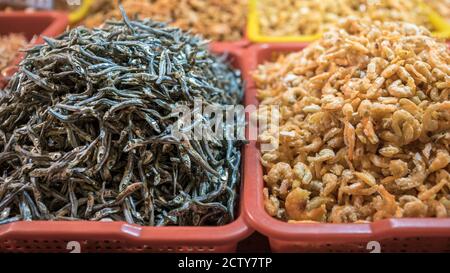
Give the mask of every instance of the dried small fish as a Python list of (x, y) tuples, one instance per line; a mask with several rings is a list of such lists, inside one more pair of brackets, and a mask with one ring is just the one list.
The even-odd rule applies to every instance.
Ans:
[[(0, 224), (21, 220), (116, 220), (143, 225), (223, 225), (234, 220), (240, 177), (240, 148), (243, 141), (213, 139), (191, 140), (183, 130), (181, 138), (174, 133), (178, 116), (172, 113), (180, 106), (194, 111), (194, 101), (200, 100), (203, 107), (239, 104), (242, 98), (242, 84), (239, 71), (233, 69), (222, 57), (209, 53), (206, 41), (165, 24), (148, 20), (134, 21), (127, 18), (123, 10), (123, 21), (107, 21), (102, 27), (91, 30), (83, 27), (75, 28), (54, 39), (45, 39), (47, 43), (30, 49), (0, 100), (0, 164), (3, 176), (0, 180)], [(199, 126), (205, 127), (211, 124), (211, 117), (201, 116)]]

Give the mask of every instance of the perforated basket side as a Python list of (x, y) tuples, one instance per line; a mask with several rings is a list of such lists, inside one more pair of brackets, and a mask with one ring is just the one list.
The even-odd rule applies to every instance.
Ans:
[[(369, 242), (328, 243), (326, 242), (295, 242), (270, 239), (270, 243), (272, 251), (277, 252), (291, 252), (295, 253), (300, 252), (307, 252), (336, 253), (367, 253), (374, 250), (368, 245)], [(399, 238), (394, 238), (377, 241), (380, 245), (379, 251), (383, 253), (409, 253), (414, 252), (423, 253), (450, 252), (450, 238), (417, 237)]]

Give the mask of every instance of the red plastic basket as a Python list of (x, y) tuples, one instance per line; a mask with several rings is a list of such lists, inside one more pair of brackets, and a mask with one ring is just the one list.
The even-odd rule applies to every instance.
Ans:
[[(66, 28), (68, 24), (68, 19), (66, 13), (56, 12), (31, 12), (15, 11), (11, 12), (0, 12), (0, 35), (7, 35), (11, 33), (22, 33), (28, 40), (33, 42), (29, 46), (41, 44), (45, 41), (41, 37), (43, 36), (53, 37), (63, 32)], [(16, 68), (25, 53), (19, 52), (8, 70), (8, 75), (0, 75), (0, 88), (7, 84), (7, 77), (11, 76), (17, 69)]]
[[(368, 242), (375, 241), (375, 245), (379, 244), (382, 252), (450, 252), (450, 219), (394, 219), (379, 221), (369, 224), (289, 224), (273, 218), (266, 213), (263, 204), (263, 169), (260, 163), (260, 154), (257, 144), (254, 140), (245, 149), (246, 155), (244, 163), (246, 182), (244, 186), (244, 203), (246, 221), (256, 230), (269, 238), (272, 251), (277, 252), (370, 252)], [(250, 72), (257, 69), (257, 65), (269, 61), (271, 57), (279, 53), (298, 51), (304, 48), (305, 44), (264, 44), (248, 47), (246, 54), (246, 78), (248, 82), (246, 96), (246, 103), (257, 105), (255, 85), (251, 78)]]
[[(245, 222), (243, 213), (244, 209), (243, 197), (241, 193), (239, 215), (235, 221), (225, 226), (213, 227), (145, 227), (127, 224), (123, 222), (101, 222), (79, 221), (74, 222), (66, 221), (59, 222), (45, 221), (18, 222), (0, 226), (0, 252), (68, 252), (67, 246), (73, 241), (80, 246), (82, 252), (235, 252), (238, 243), (251, 235), (253, 231)], [(244, 64), (241, 50), (234, 48), (213, 51), (218, 54), (228, 53), (233, 66), (243, 70)], [(242, 192), (246, 177), (242, 176), (241, 191)]]

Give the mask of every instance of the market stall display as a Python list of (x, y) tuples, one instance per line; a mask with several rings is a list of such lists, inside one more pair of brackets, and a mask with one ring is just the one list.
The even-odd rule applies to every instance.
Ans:
[(158, 0), (7, 1), (0, 1), (0, 10), (10, 3), (0, 14), (0, 246), (0, 252), (62, 252), (75, 240), (84, 252), (239, 252), (238, 245), (256, 230), (273, 252), (367, 252), (369, 242), (379, 242), (383, 252), (449, 252), (450, 240), (450, 29), (448, 0), (334, 0), (182, 0), (178, 1)]

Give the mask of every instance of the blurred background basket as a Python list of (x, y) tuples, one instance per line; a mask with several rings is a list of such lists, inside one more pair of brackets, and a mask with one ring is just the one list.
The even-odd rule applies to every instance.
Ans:
[[(247, 31), (247, 36), (250, 41), (256, 43), (281, 43), (304, 42), (311, 42), (317, 40), (323, 35), (320, 33), (313, 35), (284, 36), (271, 36), (263, 35), (260, 30), (259, 20), (258, 5), (258, 0), (249, 0), (249, 9)], [(425, 3), (421, 2), (420, 6), (428, 15), (429, 20), (436, 30), (433, 34), (437, 37), (446, 39), (450, 39), (450, 23), (448, 22), (435, 11)]]
[[(52, 37), (62, 33), (66, 28), (68, 24), (68, 19), (66, 13), (54, 12), (32, 12), (15, 11), (11, 12), (0, 12), (0, 35), (8, 35), (14, 33), (24, 35), (28, 41), (30, 46), (44, 43), (43, 36)], [(7, 75), (0, 75), (0, 88), (6, 85), (9, 76), (10, 76), (17, 70), (16, 68), (23, 56), (24, 52), (17, 52), (17, 55), (12, 63), (9, 63), (10, 67), (5, 70)]]

